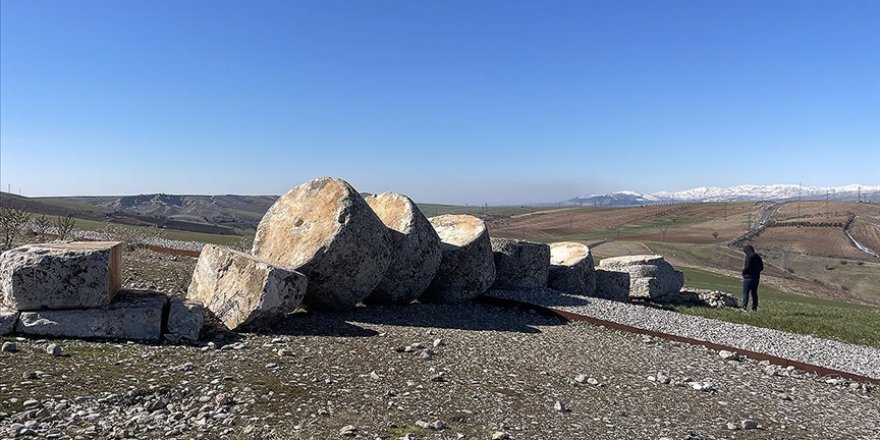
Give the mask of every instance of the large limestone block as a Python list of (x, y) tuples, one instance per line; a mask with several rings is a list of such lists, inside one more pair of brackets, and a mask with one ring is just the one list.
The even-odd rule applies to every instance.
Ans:
[(502, 289), (523, 288), (529, 289), (547, 287), (550, 262), (550, 249), (548, 245), (521, 240), (490, 237), (493, 252), (496, 275), (492, 288)]
[(424, 292), (437, 272), (441, 259), (440, 238), (429, 221), (412, 201), (405, 195), (387, 192), (365, 198), (367, 202), (389, 230), (391, 239), (391, 254), (389, 267), (375, 290), (364, 301), (378, 303), (407, 303), (415, 299)]
[(46, 310), (21, 313), (15, 331), (22, 334), (68, 338), (88, 338), (136, 340), (155, 342), (161, 339), (163, 312), (167, 302), (167, 297), (160, 293), (141, 291), (121, 291), (109, 306), (97, 308), (58, 310)]
[(596, 290), (594, 296), (607, 299), (626, 302), (629, 298), (630, 290), (630, 274), (627, 272), (596, 269), (595, 273), (596, 277)]
[(13, 332), (16, 322), (18, 318), (18, 312), (10, 309), (6, 309), (0, 308), (0, 336), (4, 336), (9, 334)]
[(197, 341), (204, 322), (204, 306), (200, 304), (178, 298), (173, 298), (170, 300), (167, 324), (167, 332), (166, 337), (192, 341)]
[(682, 289), (684, 280), (682, 272), (677, 271), (659, 255), (636, 255), (605, 259), (600, 262), (599, 268), (610, 271), (625, 272), (630, 275), (630, 297), (659, 300), (668, 295), (675, 295)]
[(421, 301), (450, 303), (467, 301), (480, 295), (491, 286), (495, 278), (495, 266), (490, 239), (485, 223), (477, 217), (466, 215), (442, 215), (428, 219), (441, 239), (442, 259), (436, 275), (427, 289), (420, 297)]
[(226, 325), (229, 329), (234, 330), (253, 325), (264, 325), (293, 311), (299, 306), (305, 295), (307, 283), (305, 276), (293, 270), (275, 266), (260, 260), (253, 256), (224, 247), (210, 244), (204, 246), (197, 263), (187, 293), (187, 300), (202, 304)]
[(122, 285), (122, 247), (120, 242), (71, 242), (27, 245), (4, 252), (0, 257), (0, 305), (17, 310), (61, 309), (99, 307), (108, 305)]
[(550, 265), (548, 281), (548, 286), (553, 289), (575, 295), (592, 296), (596, 294), (596, 277), (593, 258), (589, 247), (581, 243), (575, 242), (558, 242), (550, 244)]
[(294, 268), (307, 276), (309, 281), (304, 303), (311, 308), (338, 309), (352, 307), (372, 292), (381, 281), (390, 264), (391, 241), (388, 229), (356, 190), (344, 180), (333, 178), (319, 178), (307, 182), (292, 189), (273, 204), (260, 222), (253, 245), (253, 254), (271, 264)]

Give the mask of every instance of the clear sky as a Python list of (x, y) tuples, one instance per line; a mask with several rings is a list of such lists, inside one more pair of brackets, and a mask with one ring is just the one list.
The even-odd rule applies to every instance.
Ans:
[(310, 178), (326, 175), (344, 177), (363, 192), (400, 191), (419, 201), (492, 204), (558, 201), (586, 193), (626, 189), (647, 192), (711, 185), (798, 183), (806, 185), (880, 184), (880, 1), (793, 0), (669, 1), (450, 1), (84, 1), (0, 0), (0, 186), (29, 195), (133, 194), (141, 193), (278, 194)]

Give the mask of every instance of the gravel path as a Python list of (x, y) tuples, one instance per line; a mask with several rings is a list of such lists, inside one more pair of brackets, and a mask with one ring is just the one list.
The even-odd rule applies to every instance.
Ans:
[(0, 352), (0, 438), (155, 438), (360, 439), (523, 439), (875, 439), (880, 437), (880, 397), (875, 388), (844, 381), (829, 382), (790, 368), (767, 375), (767, 365), (751, 360), (724, 360), (713, 350), (608, 329), (527, 310), (476, 303), (454, 305), (420, 305), (359, 308), (345, 313), (295, 314), (265, 334), (214, 334), (209, 347), (159, 346), (59, 340), (66, 355), (57, 358), (45, 352), (47, 341), (5, 338), (18, 344), (16, 353)]
[(510, 300), (614, 322), (642, 329), (685, 337), (770, 355), (854, 374), (880, 379), (880, 349), (758, 327), (733, 323), (643, 306), (612, 301), (596, 298), (587, 298), (539, 290), (533, 291), (492, 290), (485, 295), (499, 299)]

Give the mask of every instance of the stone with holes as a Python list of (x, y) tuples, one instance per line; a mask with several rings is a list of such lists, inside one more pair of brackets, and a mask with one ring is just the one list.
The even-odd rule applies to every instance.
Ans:
[(318, 178), (297, 186), (281, 197), (272, 205), (259, 224), (253, 246), (253, 254), (271, 264), (293, 268), (307, 276), (309, 280), (304, 304), (310, 308), (327, 309), (351, 308), (367, 296), (379, 285), (391, 262), (391, 239), (387, 228), (359, 193), (345, 181), (335, 178)]

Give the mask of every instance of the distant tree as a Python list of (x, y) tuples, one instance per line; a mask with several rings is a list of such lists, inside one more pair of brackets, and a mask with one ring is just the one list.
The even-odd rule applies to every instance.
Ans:
[(58, 237), (59, 241), (65, 241), (69, 240), (73, 238), (73, 232), (75, 224), (75, 220), (73, 218), (71, 214), (66, 216), (60, 216), (55, 218), (54, 224), (55, 232)]
[(45, 215), (34, 216), (32, 224), (34, 231), (38, 236), (40, 241), (46, 241), (50, 230), (52, 227), (53, 222), (51, 218)]
[(718, 239), (719, 233), (716, 231), (712, 233), (713, 238), (716, 240)]
[(2, 238), (2, 249), (5, 250), (11, 248), (16, 237), (18, 237), (23, 229), (29, 224), (32, 214), (22, 210), (9, 206), (0, 206), (0, 238)]

